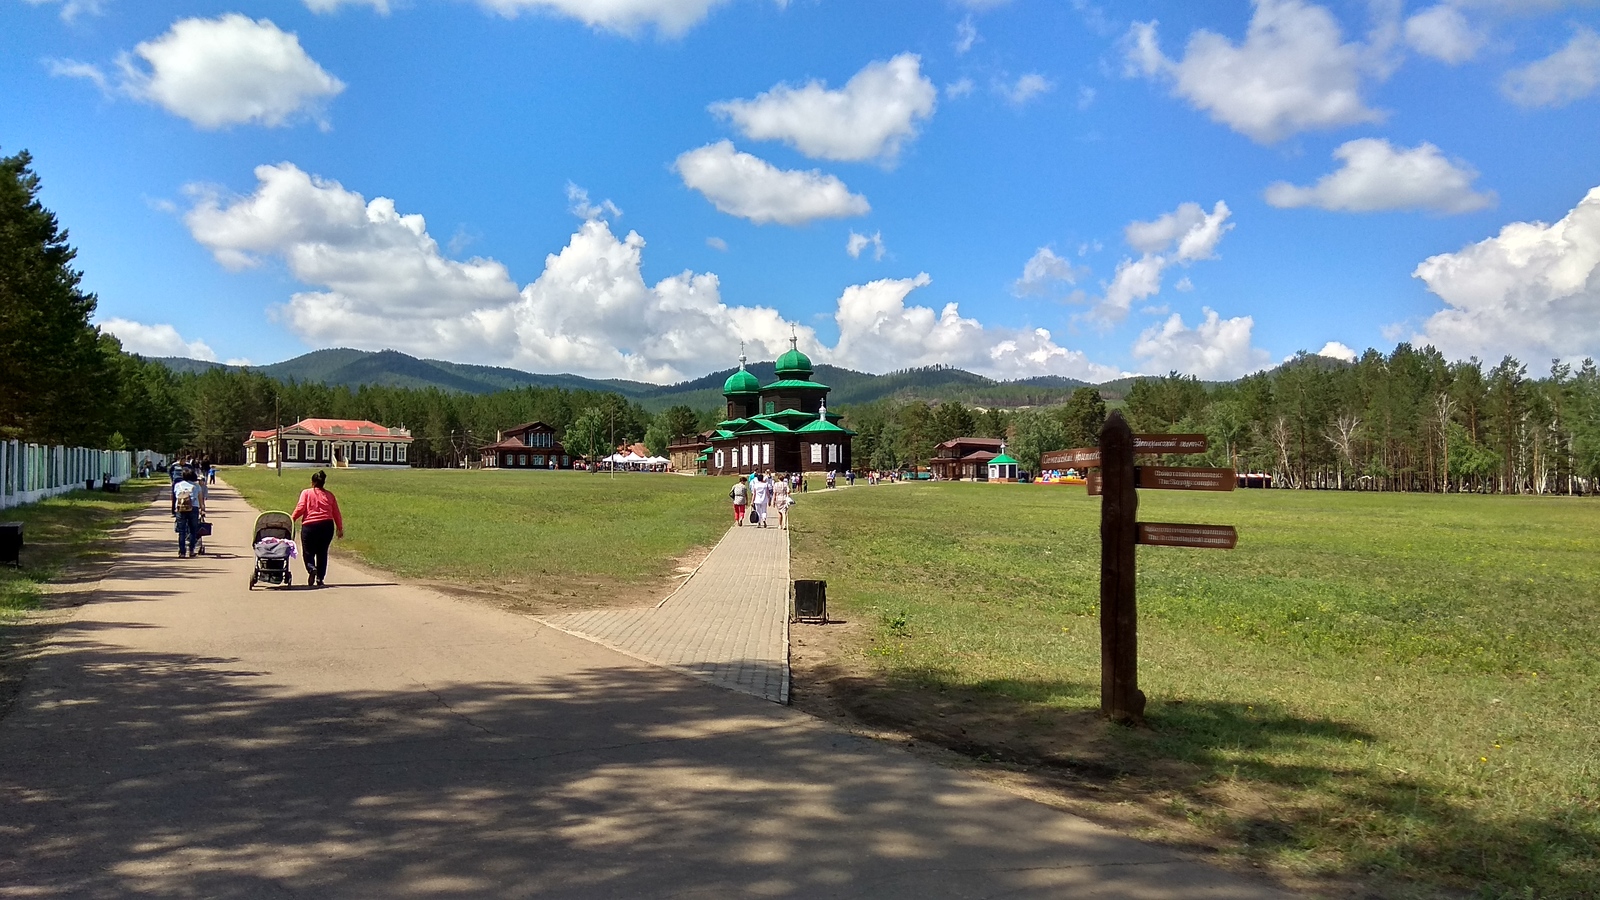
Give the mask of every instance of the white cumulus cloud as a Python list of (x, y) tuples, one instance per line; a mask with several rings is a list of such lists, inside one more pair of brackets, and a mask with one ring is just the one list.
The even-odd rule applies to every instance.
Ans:
[(778, 85), (750, 100), (730, 100), (711, 104), (710, 111), (729, 120), (750, 140), (781, 140), (812, 158), (848, 161), (879, 159), (892, 162), (905, 142), (916, 136), (918, 124), (933, 116), (938, 90), (920, 71), (920, 57), (905, 52), (888, 60), (869, 63), (852, 77), (841, 90), (829, 90), (822, 81), (813, 81), (803, 86)]
[(1192, 329), (1185, 325), (1180, 314), (1174, 313), (1165, 322), (1143, 331), (1133, 346), (1133, 355), (1140, 360), (1144, 371), (1158, 373), (1173, 371), (1207, 380), (1233, 379), (1260, 369), (1270, 362), (1270, 353), (1252, 346), (1253, 317), (1245, 316), (1223, 320), (1215, 311), (1205, 308), (1202, 321)]
[(61, 6), (60, 17), (66, 21), (72, 21), (80, 15), (104, 15), (106, 0), (25, 0), (31, 5), (38, 6), (58, 2)]
[(566, 188), (566, 192), (569, 203), (569, 211), (575, 215), (586, 220), (605, 217), (620, 218), (624, 213), (609, 198), (597, 204), (591, 202), (587, 190), (569, 181)]
[(1046, 295), (1059, 284), (1074, 284), (1085, 271), (1073, 266), (1069, 260), (1058, 255), (1050, 247), (1039, 247), (1024, 265), (1022, 276), (1012, 284), (1012, 293), (1018, 297)]
[(1135, 303), (1156, 295), (1160, 292), (1164, 271), (1173, 263), (1188, 265), (1196, 261), (1215, 258), (1215, 251), (1223, 236), (1232, 229), (1231, 211), (1225, 202), (1217, 201), (1209, 213), (1196, 203), (1187, 202), (1151, 221), (1133, 221), (1124, 230), (1126, 243), (1143, 254), (1138, 259), (1124, 258), (1118, 265), (1102, 299), (1090, 313), (1090, 317), (1107, 326), (1122, 321)]
[(1600, 35), (1588, 28), (1578, 27), (1573, 37), (1562, 49), (1543, 59), (1507, 73), (1500, 82), (1503, 94), (1518, 105), (1526, 107), (1559, 107), (1586, 97), (1600, 85)]
[[(238, 14), (228, 14), (216, 19), (179, 19), (164, 35), (140, 44), (117, 60), (122, 78), (117, 90), (138, 99), (150, 102), (207, 130), (251, 122), (275, 128), (303, 118), (320, 119), (324, 103), (344, 90), (345, 84), (321, 68), (302, 48), (296, 35), (282, 31), (268, 19), (253, 20)], [(89, 75), (85, 70), (57, 69), (58, 74), (85, 76), (104, 86), (107, 79)]]
[(1405, 42), (1418, 52), (1451, 65), (1459, 64), (1473, 59), (1488, 41), (1486, 35), (1473, 28), (1458, 8), (1448, 3), (1441, 3), (1421, 11), (1406, 19), (1404, 26)]
[(873, 248), (872, 258), (876, 261), (882, 261), (886, 251), (880, 231), (870, 236), (850, 230), (845, 251), (853, 258), (859, 258), (862, 252), (869, 247)]
[(797, 226), (821, 218), (840, 218), (864, 215), (871, 210), (865, 197), (852, 193), (837, 177), (817, 171), (782, 170), (755, 156), (737, 151), (731, 142), (725, 140), (680, 154), (674, 165), (685, 185), (701, 193), (721, 211), (759, 224), (774, 223)]
[(1265, 191), (1266, 202), (1280, 208), (1313, 206), (1328, 210), (1355, 212), (1409, 209), (1420, 209), (1449, 214), (1465, 213), (1493, 205), (1497, 201), (1493, 192), (1477, 193), (1471, 187), (1478, 173), (1465, 162), (1448, 160), (1435, 145), (1425, 142), (1412, 149), (1398, 150), (1385, 139), (1365, 138), (1343, 143), (1332, 155), (1344, 165), (1310, 186), (1296, 186), (1283, 181), (1272, 184)]
[(995, 91), (1010, 104), (1020, 107), (1034, 99), (1053, 90), (1056, 85), (1040, 73), (1026, 73), (1013, 80), (995, 82)]
[(1181, 59), (1170, 59), (1161, 49), (1155, 21), (1133, 24), (1123, 42), (1127, 73), (1170, 82), (1174, 92), (1218, 121), (1261, 143), (1274, 143), (1299, 132), (1380, 121), (1384, 115), (1368, 106), (1362, 94), (1365, 78), (1373, 68), (1371, 48), (1345, 40), (1338, 22), (1326, 8), (1299, 0), (1254, 0), (1255, 10), (1242, 44), (1205, 29), (1192, 34)]
[(986, 327), (977, 320), (961, 316), (957, 303), (947, 303), (941, 311), (905, 303), (911, 292), (932, 282), (925, 273), (912, 278), (879, 280), (846, 288), (838, 300), (836, 318), (840, 336), (837, 346), (822, 356), (830, 363), (878, 373), (906, 367), (939, 364), (952, 365), (998, 378), (1013, 378), (1049, 374), (1099, 381), (1119, 376), (1117, 369), (1092, 362), (1084, 353), (1057, 345), (1046, 329), (1010, 329)]
[(1518, 222), (1505, 225), (1497, 236), (1423, 261), (1412, 273), (1446, 304), (1426, 321), (1417, 342), (1432, 344), (1455, 359), (1476, 355), (1490, 360), (1509, 353), (1528, 361), (1600, 355), (1600, 344), (1600, 187), (1594, 188), (1558, 223)]
[(1353, 363), (1359, 358), (1359, 354), (1352, 348), (1340, 342), (1334, 341), (1329, 341), (1314, 355), (1331, 358)]
[(122, 318), (111, 318), (98, 323), (102, 331), (115, 335), (126, 351), (148, 357), (182, 357), (213, 362), (218, 359), (211, 347), (201, 340), (186, 341), (172, 324), (146, 324)]
[[(744, 340), (757, 356), (775, 356), (787, 349), (792, 326), (774, 308), (725, 304), (716, 274), (685, 271), (649, 285), (642, 276), (644, 239), (633, 231), (619, 237), (602, 218), (586, 219), (562, 249), (549, 255), (536, 279), (519, 289), (504, 266), (491, 258), (451, 259), (429, 234), (421, 215), (402, 213), (388, 197), (371, 199), (287, 163), (255, 169), (256, 187), (245, 196), (225, 195), (217, 188), (193, 187), (185, 221), (195, 239), (231, 270), (279, 262), (308, 289), (295, 293), (271, 313), (308, 344), (402, 351), (461, 361), (669, 383), (727, 364)], [(813, 328), (798, 327), (801, 343), (819, 359), (879, 372), (940, 361), (1004, 378), (1051, 374), (1103, 379), (1119, 373), (1055, 342), (1045, 330), (994, 328), (962, 316), (953, 302), (939, 312), (904, 302), (912, 290), (929, 282), (925, 276), (851, 286), (837, 300), (838, 345), (821, 345)], [(166, 340), (189, 356), (200, 350), (172, 333)]]
[(654, 27), (660, 34), (670, 37), (681, 36), (705, 18), (713, 8), (723, 4), (727, 0), (477, 0), (482, 7), (508, 18), (515, 17), (525, 10), (565, 16), (580, 21), (593, 28), (630, 36), (637, 34), (647, 27)]

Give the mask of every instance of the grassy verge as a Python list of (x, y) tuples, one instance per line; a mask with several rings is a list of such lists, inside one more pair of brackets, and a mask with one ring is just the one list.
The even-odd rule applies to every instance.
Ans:
[(1141, 520), (1237, 524), (1241, 547), (1231, 552), (1140, 547), (1141, 686), (1150, 698), (1148, 729), (1113, 728), (1098, 721), (1098, 502), (1066, 487), (935, 484), (851, 491), (802, 503), (793, 537), (795, 577), (826, 577), (833, 611), (859, 626), (817, 675), (852, 710), (973, 756), (1053, 777), (1055, 786), (1116, 818), (1115, 805), (1137, 807), (1150, 834), (1210, 848), (1292, 875), (1379, 884), (1386, 896), (1468, 890), (1484, 897), (1600, 896), (1600, 609), (1600, 504), (1562, 499), (1270, 492), (1215, 495), (1142, 491)]
[(44, 585), (82, 567), (110, 559), (116, 554), (110, 532), (126, 523), (133, 514), (144, 507), (163, 484), (164, 479), (130, 480), (119, 494), (77, 491), (22, 507), (0, 510), (0, 520), (24, 522), (24, 542), (20, 569), (0, 566), (0, 626), (41, 605)]
[[(714, 544), (728, 526), (726, 487), (708, 480), (659, 475), (600, 475), (549, 471), (330, 470), (328, 487), (338, 497), (346, 527), (346, 541), (335, 543), (334, 554), (349, 550), (376, 567), (415, 579), (461, 586), (534, 609), (640, 603), (671, 587), (676, 561)], [(222, 476), (258, 509), (292, 510), (300, 491), (309, 485), (309, 470), (287, 470), (281, 478), (266, 469), (234, 468)]]

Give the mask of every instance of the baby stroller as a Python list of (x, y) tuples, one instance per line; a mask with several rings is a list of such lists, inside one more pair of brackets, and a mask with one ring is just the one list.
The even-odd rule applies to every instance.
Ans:
[(255, 564), (249, 580), (249, 587), (252, 591), (258, 583), (288, 587), (292, 585), (291, 561), (297, 553), (294, 541), (295, 524), (288, 513), (277, 511), (268, 511), (260, 514), (255, 521), (252, 536)]

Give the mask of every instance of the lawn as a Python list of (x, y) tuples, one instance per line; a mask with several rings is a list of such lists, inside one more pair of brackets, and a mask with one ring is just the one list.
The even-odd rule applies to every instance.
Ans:
[[(599, 475), (562, 471), (357, 470), (329, 470), (328, 487), (339, 499), (347, 537), (333, 546), (332, 578), (336, 581), (338, 555), (350, 551), (375, 566), (407, 577), (464, 587), (537, 610), (604, 605), (633, 605), (657, 599), (671, 586), (677, 560), (716, 543), (729, 523), (724, 486), (705, 479), (638, 474)], [(300, 491), (309, 485), (310, 470), (288, 469), (281, 478), (269, 469), (230, 468), (221, 475), (258, 509), (292, 510)]]
[(826, 578), (832, 614), (862, 624), (838, 654), (862, 709), (927, 739), (1015, 769), (1048, 771), (1083, 797), (1143, 808), (1149, 834), (1198, 845), (1293, 876), (1376, 885), (1386, 895), (1466, 891), (1486, 897), (1600, 897), (1600, 525), (1600, 502), (1553, 498), (1242, 491), (1229, 494), (1141, 491), (1141, 520), (1236, 524), (1241, 540), (1236, 551), (1139, 548), (1140, 680), (1149, 700), (1147, 728), (1120, 728), (1098, 722), (1098, 502), (1078, 488), (1026, 485), (919, 484), (843, 491), (803, 501), (793, 537), (794, 576)]

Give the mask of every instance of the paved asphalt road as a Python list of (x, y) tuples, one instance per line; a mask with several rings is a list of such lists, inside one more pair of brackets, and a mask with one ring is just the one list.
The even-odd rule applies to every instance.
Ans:
[(728, 898), (1281, 897), (1168, 851), (1124, 838), (888, 747), (851, 737), (794, 710), (655, 667), (518, 616), (403, 585), (334, 558), (329, 590), (247, 591), (249, 510), (230, 489), (214, 493), (212, 558), (179, 561), (164, 505), (135, 524), (122, 562), (38, 662), (0, 732), (0, 897)]

